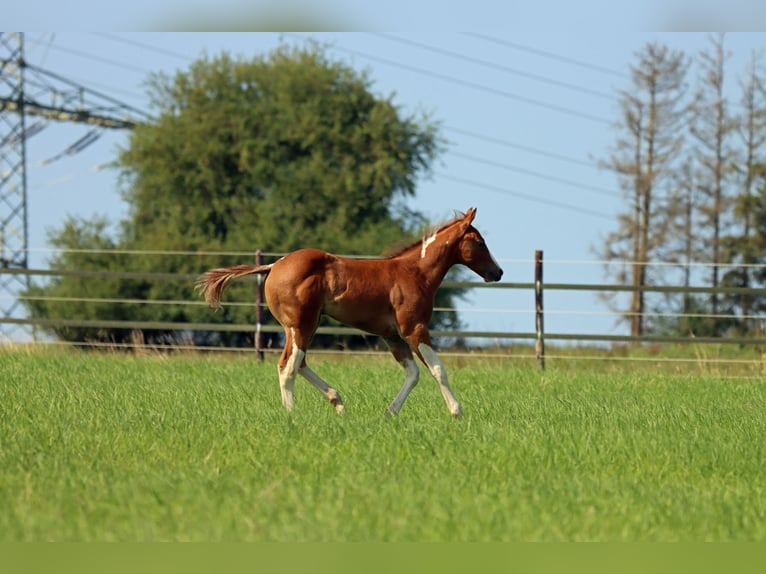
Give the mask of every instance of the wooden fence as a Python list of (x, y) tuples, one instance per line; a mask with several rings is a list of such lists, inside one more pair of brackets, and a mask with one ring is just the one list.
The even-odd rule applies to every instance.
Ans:
[[(660, 335), (635, 336), (616, 334), (598, 334), (545, 332), (543, 296), (545, 292), (564, 291), (611, 292), (616, 293), (640, 290), (644, 292), (766, 296), (766, 290), (729, 287), (687, 287), (668, 285), (648, 285), (638, 288), (625, 285), (562, 283), (544, 283), (543, 278), (543, 265), (542, 252), (536, 252), (533, 282), (507, 282), (491, 283), (444, 281), (442, 288), (521, 290), (534, 294), (534, 328), (527, 331), (494, 331), (434, 330), (433, 336), (466, 339), (484, 339), (496, 341), (526, 341), (534, 346), (536, 359), (542, 368), (545, 363), (545, 341), (587, 344), (619, 343), (634, 344), (651, 343), (655, 344), (692, 342), (696, 344), (723, 343), (741, 345), (766, 345), (766, 337), (691, 337)], [(48, 329), (60, 326), (110, 329), (179, 331), (244, 332), (253, 334), (257, 352), (262, 357), (263, 349), (260, 343), (262, 333), (281, 332), (281, 327), (273, 324), (263, 324), (260, 312), (262, 300), (253, 301), (256, 311), (256, 321), (251, 324), (186, 323), (146, 321), (68, 319), (55, 319), (16, 317), (0, 317), (0, 325)], [(0, 268), (0, 275), (13, 275), (25, 277), (52, 277), (73, 276), (97, 279), (126, 279), (152, 281), (173, 281), (194, 282), (196, 274), (166, 273), (149, 273), (125, 271), (94, 271)], [(318, 334), (346, 335), (361, 334), (358, 330), (347, 327), (320, 327)], [(199, 300), (173, 303), (200, 304)], [(138, 304), (145, 301), (131, 301)], [(256, 252), (256, 261), (260, 255)]]

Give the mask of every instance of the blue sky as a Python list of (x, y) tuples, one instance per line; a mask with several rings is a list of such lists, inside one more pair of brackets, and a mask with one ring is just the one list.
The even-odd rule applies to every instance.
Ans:
[(557, 0), (537, 0), (533, 2), (474, 0), (470, 2), (445, 2), (438, 0), (387, 0), (384, 5), (368, 0), (137, 0), (131, 2), (109, 3), (93, 0), (70, 0), (66, 3), (47, 0), (27, 0), (14, 6), (3, 15), (9, 29), (66, 29), (80, 31), (107, 29), (126, 31), (149, 30), (344, 30), (398, 30), (418, 33), (425, 29), (462, 30), (466, 29), (514, 33), (531, 29), (555, 31), (577, 30), (584, 32), (606, 29), (684, 31), (725, 30), (758, 31), (764, 28), (766, 11), (761, 0), (580, 0), (576, 2)]
[[(422, 180), (410, 205), (437, 221), (451, 216), (454, 210), (478, 207), (476, 223), (506, 272), (504, 281), (532, 282), (534, 250), (543, 249), (546, 261), (545, 278), (548, 282), (603, 283), (603, 270), (592, 250), (616, 225), (616, 215), (626, 206), (613, 173), (598, 169), (596, 162), (606, 157), (618, 134), (611, 124), (618, 119), (618, 91), (629, 86), (628, 69), (646, 43), (655, 40), (693, 56), (710, 45), (707, 33), (639, 32), (607, 27), (600, 31), (561, 27), (496, 30), (491, 26), (478, 33), (437, 32), (279, 33), (215, 33), (31, 32), (26, 34), (26, 57), (29, 62), (143, 110), (150, 111), (143, 83), (150, 72), (175, 72), (203, 54), (215, 55), (223, 51), (248, 57), (268, 52), (282, 41), (292, 43), (314, 38), (326, 44), (332, 57), (369, 72), (376, 93), (393, 96), (406, 114), (425, 109), (442, 124), (442, 134), (449, 142), (448, 149), (434, 166), (432, 177)], [(116, 148), (127, 143), (127, 133), (103, 131), (99, 139), (79, 153), (42, 166), (86, 133), (88, 126), (50, 123), (27, 143), (31, 267), (46, 266), (46, 229), (59, 227), (66, 214), (88, 217), (101, 213), (116, 222), (127, 213), (118, 191), (117, 172), (98, 168), (114, 160)], [(461, 307), (468, 308), (461, 316), (471, 330), (533, 331), (532, 293), (504, 290), (477, 290)], [(624, 333), (593, 293), (551, 292), (546, 294), (547, 332)], [(754, 49), (766, 50), (766, 33), (730, 33), (725, 42), (730, 51), (728, 87), (732, 106), (738, 103), (738, 82)]]

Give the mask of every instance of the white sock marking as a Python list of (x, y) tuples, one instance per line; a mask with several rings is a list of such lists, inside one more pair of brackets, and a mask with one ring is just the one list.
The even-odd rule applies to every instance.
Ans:
[(307, 365), (298, 369), (298, 372), (308, 381), (318, 389), (325, 397), (329, 401), (334, 405), (337, 412), (341, 413), (345, 411), (342, 399), (337, 390), (332, 387), (309, 367)]
[(421, 342), (418, 348), (426, 363), (431, 373), (438, 385), (450, 412), (454, 416), (458, 416), (462, 414), (462, 410), (449, 385), (446, 370), (441, 360), (433, 349), (433, 348)]
[(295, 377), (306, 353), (304, 353), (293, 341), (292, 351), (284, 368), (279, 370), (280, 388), (284, 407), (288, 410), (292, 410), (294, 406), (294, 402), (293, 389)]

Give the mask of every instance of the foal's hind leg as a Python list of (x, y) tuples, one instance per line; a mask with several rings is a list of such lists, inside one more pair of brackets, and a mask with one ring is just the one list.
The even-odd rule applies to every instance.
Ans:
[(306, 353), (297, 345), (294, 328), (285, 329), (285, 345), (278, 364), (278, 370), (282, 402), (286, 410), (291, 411), (294, 407), (294, 396), (293, 392), (295, 377), (301, 364), (302, 364)]
[(397, 414), (411, 391), (418, 382), (419, 374), (419, 370), (409, 346), (406, 342), (397, 335), (396, 337), (389, 337), (385, 338), (391, 352), (396, 359), (403, 367), (405, 374), (405, 378), (403, 386), (397, 395), (388, 407), (386, 413), (389, 416)]
[(338, 391), (332, 387), (311, 369), (310, 369), (304, 360), (299, 370), (299, 372), (302, 376), (319, 390), (332, 405), (334, 406), (337, 413), (342, 414), (345, 409), (342, 399)]
[(303, 337), (300, 331), (293, 328), (285, 329), (285, 346), (278, 365), (281, 394), (284, 407), (290, 412), (294, 407), (294, 383), (296, 374), (300, 373), (304, 378), (317, 388), (334, 407), (339, 414), (344, 412), (344, 405), (341, 397), (337, 390), (330, 386), (305, 363), (306, 349), (311, 337)]

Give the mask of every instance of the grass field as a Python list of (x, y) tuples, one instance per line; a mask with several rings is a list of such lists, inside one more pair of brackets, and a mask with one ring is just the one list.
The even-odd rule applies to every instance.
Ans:
[(591, 367), (539, 370), (507, 361), (446, 360), (453, 387), (465, 410), (465, 418), (452, 421), (433, 381), (425, 373), (397, 418), (384, 418), (383, 411), (399, 388), (403, 376), (394, 361), (373, 359), (314, 359), (313, 367), (342, 392), (348, 411), (342, 418), (301, 378), (296, 383), (296, 410), (289, 414), (282, 410), (273, 358), (262, 365), (247, 357), (163, 356), (0, 350), (0, 541), (562, 541), (766, 540), (766, 385), (762, 379)]

